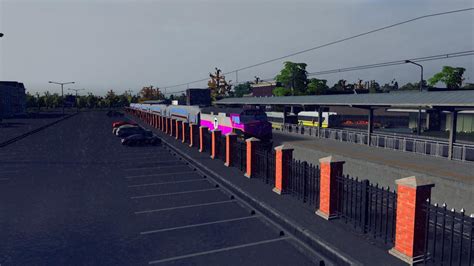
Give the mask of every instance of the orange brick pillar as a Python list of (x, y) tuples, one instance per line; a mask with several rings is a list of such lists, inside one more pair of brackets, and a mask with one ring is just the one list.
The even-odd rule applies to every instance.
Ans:
[(260, 141), (259, 139), (252, 137), (253, 138), (245, 139), (247, 148), (246, 155), (246, 171), (245, 176), (249, 178), (251, 178), (256, 168), (255, 155), (257, 147)]
[(204, 138), (204, 134), (207, 134), (208, 128), (209, 127), (201, 126), (199, 128), (199, 152), (201, 152), (205, 151), (206, 147), (205, 148)]
[(412, 265), (422, 260), (424, 255), (425, 244), (426, 222), (427, 215), (426, 210), (427, 199), (431, 198), (431, 190), (434, 184), (429, 182), (424, 182), (413, 176), (396, 180), (397, 188), (397, 207), (396, 220), (395, 243), (394, 248), (390, 249), (389, 253), (402, 260)]
[(232, 162), (232, 156), (231, 156), (234, 151), (234, 146), (237, 140), (237, 134), (233, 133), (230, 133), (226, 135), (226, 159), (225, 166), (229, 167), (233, 165), (234, 162)]
[(182, 142), (185, 143), (186, 141), (186, 133), (189, 129), (189, 123), (184, 121), (183, 120), (182, 127)]
[(172, 136), (173, 136), (175, 129), (175, 124), (176, 120), (174, 119), (170, 119), (170, 128), (169, 126), (170, 130), (169, 135)]
[[(218, 143), (220, 136), (221, 138), (221, 131), (219, 130), (214, 130), (212, 131), (211, 140), (211, 158), (214, 159), (215, 159), (218, 152), (217, 141)], [(221, 156), (220, 153), (219, 156)]]
[(194, 124), (190, 124), (189, 130), (190, 142), (190, 147), (196, 146), (198, 144), (199, 146), (199, 139), (195, 139), (195, 133), (199, 131), (198, 126), (199, 125)]
[(154, 116), (154, 128), (158, 128), (158, 116), (156, 113)]
[(286, 193), (290, 171), (290, 163), (292, 159), (294, 149), (287, 148), (282, 145), (275, 148), (275, 186), (273, 189), (274, 192), (281, 195), (281, 194)]
[(327, 220), (337, 218), (337, 183), (336, 178), (343, 175), (343, 167), (344, 161), (337, 161), (331, 156), (319, 159), (320, 165), (320, 199), (319, 208), (316, 212), (316, 214)]
[(177, 120), (176, 121), (176, 125), (175, 138), (178, 139), (179, 139), (181, 131), (182, 131), (180, 128), (181, 121)]
[(170, 118), (165, 118), (165, 133), (167, 134), (169, 133), (170, 123)]
[(165, 129), (165, 120), (164, 116), (161, 116), (161, 122), (160, 120), (161, 126), (161, 131), (163, 131), (164, 133)]

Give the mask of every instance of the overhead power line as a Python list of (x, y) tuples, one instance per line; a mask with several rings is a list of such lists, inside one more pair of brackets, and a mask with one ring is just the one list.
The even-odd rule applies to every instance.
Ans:
[[(286, 55), (271, 59), (258, 63), (244, 67), (239, 68), (228, 72), (225, 72), (224, 75), (252, 68), (280, 60), (311, 51), (319, 49), (350, 40), (388, 29), (419, 20), (432, 17), (446, 15), (450, 14), (463, 12), (470, 11), (474, 10), (474, 8), (464, 8), (466, 9), (461, 9), (442, 12), (425, 15), (406, 20), (389, 25), (354, 35), (347, 37), (334, 41), (313, 47), (303, 50), (292, 53)], [(208, 78), (204, 78), (202, 79), (196, 80), (174, 85), (170, 86), (163, 86), (167, 88), (172, 88), (192, 84), (208, 80)]]
[[(306, 73), (308, 77), (313, 76), (317, 76), (337, 73), (377, 68), (393, 66), (399, 65), (406, 64), (406, 60), (417, 62), (431, 61), (447, 59), (474, 55), (474, 50), (467, 50), (469, 51), (455, 52), (428, 56), (422, 57), (405, 59), (371, 64), (340, 68)], [(260, 79), (260, 82), (268, 82), (274, 80), (274, 78), (268, 78), (264, 79)], [(168, 94), (183, 93), (187, 91), (185, 89), (180, 91), (165, 93)], [(252, 80), (248, 80), (246, 81), (242, 81), (237, 83), (233, 83), (233, 85), (243, 84), (244, 83), (254, 81)]]

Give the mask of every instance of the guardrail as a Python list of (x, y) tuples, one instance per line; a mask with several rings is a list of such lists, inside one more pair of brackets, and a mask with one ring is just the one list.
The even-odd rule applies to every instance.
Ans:
[[(411, 152), (419, 154), (437, 157), (448, 158), (449, 143), (440, 139), (427, 137), (417, 137), (404, 135), (395, 133), (391, 134), (377, 133), (372, 133), (371, 136), (370, 146), (407, 152)], [(362, 131), (343, 129), (321, 128), (318, 136), (318, 128), (288, 124), (285, 124), (282, 128), (283, 132), (297, 133), (298, 134), (335, 140), (366, 145), (368, 144), (368, 133)], [(454, 160), (474, 162), (474, 145), (465, 143), (454, 143), (452, 158)]]

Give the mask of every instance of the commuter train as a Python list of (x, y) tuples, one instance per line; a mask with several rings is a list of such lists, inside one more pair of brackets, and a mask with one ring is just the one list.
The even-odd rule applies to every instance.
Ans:
[(270, 141), (272, 138), (272, 128), (265, 112), (259, 109), (241, 108), (227, 108), (205, 107), (182, 105), (173, 105), (146, 103), (132, 103), (129, 108), (151, 112), (162, 116), (203, 126), (208, 127), (210, 131), (217, 129), (221, 131), (223, 135), (230, 133), (235, 133), (243, 138), (255, 137), (263, 141)]
[[(290, 115), (286, 117), (286, 123), (291, 124), (296, 124), (311, 127), (318, 127), (320, 122), (317, 111), (303, 111), (298, 113), (298, 115)], [(271, 123), (274, 129), (281, 129), (283, 122), (283, 112), (267, 112), (268, 119)], [(334, 125), (334, 119), (338, 113), (332, 112), (322, 112), (321, 127), (326, 128)]]

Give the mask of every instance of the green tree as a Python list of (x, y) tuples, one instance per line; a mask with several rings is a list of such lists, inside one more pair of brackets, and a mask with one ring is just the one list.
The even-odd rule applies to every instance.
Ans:
[(307, 94), (314, 95), (318, 95), (325, 94), (328, 92), (329, 88), (327, 85), (327, 80), (321, 79), (313, 78), (309, 80), (307, 87), (308, 87), (307, 92)]
[(428, 80), (429, 84), (429, 85), (433, 86), (439, 82), (445, 83), (448, 89), (457, 89), (461, 87), (464, 79), (462, 77), (465, 71), (465, 68), (459, 67), (443, 66), (442, 71), (438, 73), (436, 73), (433, 77)]
[(290, 95), (307, 95), (307, 85), (308, 84), (306, 66), (308, 65), (304, 63), (297, 63), (286, 61), (284, 64), (284, 68), (280, 72), (275, 78), (277, 82), (281, 83), (282, 87), (278, 87), (274, 89), (274, 93), (278, 96), (287, 95), (290, 89)]
[(38, 101), (36, 96), (32, 95), (28, 92), (26, 94), (26, 104), (27, 108), (37, 108), (38, 106)]
[(248, 94), (251, 92), (251, 86), (250, 82), (245, 82), (247, 83), (240, 84), (234, 87), (234, 92), (233, 92), (235, 97), (243, 97), (243, 95)]
[(105, 100), (105, 106), (111, 107), (115, 107), (118, 101), (118, 98), (114, 91), (112, 89), (107, 92), (107, 93), (104, 100)]
[(289, 88), (281, 87), (277, 87), (273, 89), (273, 92), (272, 90), (273, 95), (278, 96), (291, 96), (292, 94), (292, 90)]

